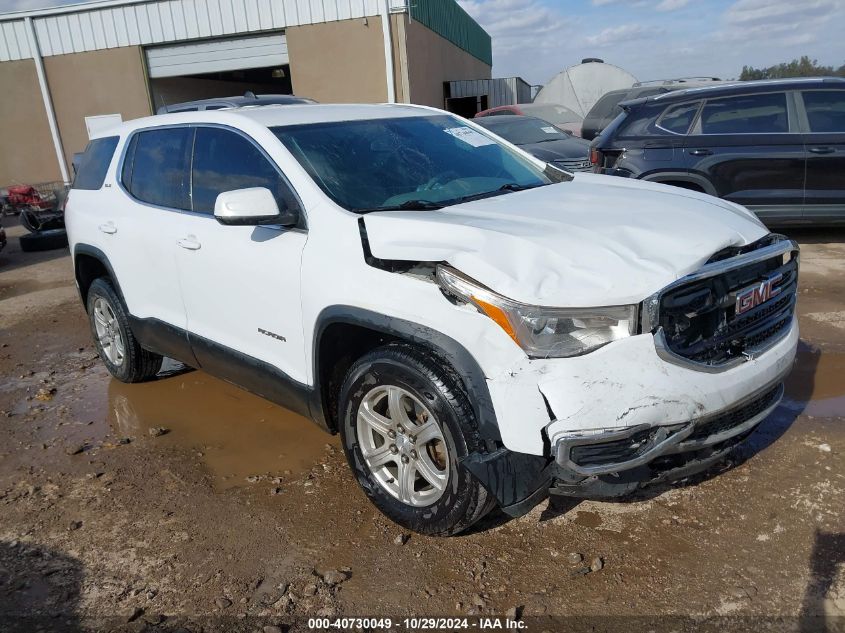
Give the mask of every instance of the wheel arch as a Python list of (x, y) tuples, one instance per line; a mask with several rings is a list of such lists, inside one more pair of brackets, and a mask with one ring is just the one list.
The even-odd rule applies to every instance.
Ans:
[(655, 172), (642, 177), (641, 179), (647, 181), (670, 185), (677, 182), (679, 187), (685, 184), (696, 186), (701, 192), (718, 197), (718, 192), (711, 182), (705, 177), (695, 174), (687, 172), (665, 172)]
[(333, 432), (339, 430), (336, 417), (337, 391), (349, 366), (364, 353), (379, 345), (394, 341), (403, 341), (420, 347), (449, 363), (459, 375), (470, 401), (483, 439), (495, 442), (501, 440), (494, 409), (484, 373), (471, 353), (461, 344), (441, 332), (420, 324), (352, 306), (339, 305), (325, 308), (317, 317), (314, 333), (312, 355), (314, 383), (312, 415), (318, 423)]
[(112, 266), (104, 252), (98, 248), (87, 244), (76, 244), (74, 248), (73, 259), (75, 279), (83, 305), (87, 305), (88, 290), (95, 279), (106, 276), (110, 280), (122, 302), (126, 305), (125, 299)]

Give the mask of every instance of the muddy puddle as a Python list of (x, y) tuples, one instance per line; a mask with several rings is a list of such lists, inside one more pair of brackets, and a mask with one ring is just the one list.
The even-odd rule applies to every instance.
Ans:
[(786, 380), (785, 395), (782, 406), (801, 415), (816, 417), (845, 417), (845, 354), (825, 351), (802, 345), (794, 369)]
[[(58, 388), (54, 399), (46, 403), (33, 399), (25, 401), (16, 413), (25, 415), (27, 410), (57, 409), (60, 413), (58, 426), (46, 425), (40, 433), (44, 441), (71, 445), (75, 442), (85, 446), (86, 451), (94, 449), (107, 450), (117, 448), (124, 442), (154, 443), (157, 448), (175, 447), (191, 449), (204, 462), (215, 477), (215, 484), (221, 489), (246, 484), (247, 477), (264, 475), (283, 476), (304, 472), (319, 462), (327, 443), (339, 446), (338, 440), (321, 430), (311, 421), (200, 371), (188, 370), (173, 363), (167, 364), (157, 380), (139, 384), (124, 384), (111, 378), (101, 364), (96, 363), (83, 373), (54, 382)], [(165, 429), (164, 435), (153, 435), (156, 429)]]
[[(69, 446), (80, 445), (93, 456), (99, 450), (118, 449), (126, 441), (157, 448), (178, 448), (190, 450), (209, 468), (219, 489), (247, 484), (247, 477), (292, 475), (309, 470), (322, 459), (326, 443), (339, 446), (338, 438), (324, 433), (314, 423), (201, 371), (188, 370), (174, 363), (168, 363), (157, 381), (129, 386), (112, 379), (94, 353), (81, 351), (64, 355), (70, 371), (32, 373), (1, 382), (0, 393), (25, 389), (28, 394), (11, 412), (33, 424), (43, 448), (55, 448), (57, 456)], [(802, 425), (813, 422), (807, 418), (845, 418), (845, 353), (826, 351), (802, 343), (795, 367), (787, 380), (784, 402), (748, 442), (748, 451), (754, 454), (774, 442), (802, 416)], [(34, 396), (45, 387), (55, 387), (55, 394), (43, 401)], [(592, 527), (595, 517), (581, 512), (576, 522)], [(160, 428), (167, 429), (163, 435), (155, 436), (149, 431)]]

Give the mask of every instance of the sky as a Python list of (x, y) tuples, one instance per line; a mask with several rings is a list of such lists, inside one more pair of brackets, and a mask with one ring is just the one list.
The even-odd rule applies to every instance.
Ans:
[[(544, 84), (557, 73), (587, 57), (598, 57), (625, 69), (642, 81), (687, 76), (715, 76), (725, 79), (738, 78), (743, 65), (765, 67), (807, 55), (825, 65), (845, 65), (845, 0), (457, 0), (492, 36), (494, 65), (493, 75), (499, 77), (520, 76), (532, 84)], [(77, 0), (0, 0), (0, 12), (57, 5)]]
[(479, 22), (493, 38), (493, 77), (521, 76), (532, 85), (545, 83), (560, 71), (586, 57), (598, 57), (625, 69), (642, 81), (687, 76), (714, 76), (726, 79), (737, 78), (744, 65), (766, 67), (807, 55), (825, 65), (845, 65), (845, 0), (458, 0), (465, 10)]

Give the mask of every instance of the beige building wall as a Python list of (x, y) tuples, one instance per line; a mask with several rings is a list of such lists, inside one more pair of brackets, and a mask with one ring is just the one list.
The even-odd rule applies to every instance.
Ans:
[(61, 176), (37, 78), (35, 64), (32, 59), (0, 62), (0, 84), (3, 88), (3, 96), (0, 100), (0, 187), (24, 183), (28, 184), (60, 180)]
[[(409, 20), (406, 14), (393, 16), (398, 24), (394, 31), (394, 37), (404, 37), (406, 44), (409, 95), (411, 103), (427, 105), (440, 108), (445, 107), (443, 82), (464, 79), (486, 79), (492, 77), (492, 70), (490, 66), (418, 22)], [(404, 27), (404, 36), (400, 31)]]
[(142, 49), (136, 46), (45, 57), (44, 64), (68, 166), (74, 153), (84, 150), (88, 140), (84, 117), (90, 116), (121, 113), (123, 121), (150, 115), (151, 108)]
[(294, 95), (313, 98), (322, 103), (378, 103), (387, 101), (387, 88), (383, 39), (381, 21), (379, 16), (327, 23), (290, 27), (285, 30), (290, 61), (291, 77)]

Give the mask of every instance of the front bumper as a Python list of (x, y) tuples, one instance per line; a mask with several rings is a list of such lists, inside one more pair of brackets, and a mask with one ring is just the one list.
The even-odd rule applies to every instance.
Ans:
[(495, 495), (504, 511), (518, 517), (551, 493), (590, 498), (620, 497), (654, 481), (684, 478), (708, 468), (720, 460), (776, 408), (783, 394), (782, 382), (793, 366), (799, 336), (796, 318), (788, 332), (763, 353), (720, 372), (699, 371), (661, 358), (652, 336), (637, 336), (614, 343), (588, 355), (563, 360), (533, 361), (499, 381), (489, 381), (504, 445), (493, 453), (469, 455), (462, 463)]
[(774, 382), (726, 410), (678, 425), (656, 426), (645, 424), (620, 430), (566, 436), (559, 438), (552, 448), (552, 453), (560, 469), (559, 478), (574, 481), (587, 477), (617, 473), (648, 464), (662, 455), (694, 452), (724, 443), (736, 437), (745, 435), (771, 414), (778, 405), (783, 395), (782, 375)]

